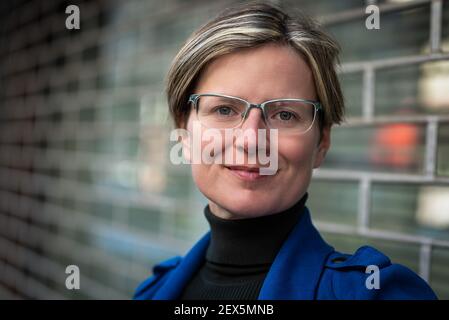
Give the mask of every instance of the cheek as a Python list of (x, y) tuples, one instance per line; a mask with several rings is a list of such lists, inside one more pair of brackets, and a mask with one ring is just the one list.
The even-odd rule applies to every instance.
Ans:
[(191, 164), (192, 176), (193, 179), (196, 185), (199, 186), (207, 185), (207, 179), (208, 175), (207, 173), (208, 169), (205, 165), (201, 164)]
[(199, 188), (202, 191), (209, 188), (215, 188), (217, 172), (219, 169), (219, 165), (212, 163), (216, 156), (218, 162), (223, 151), (224, 144), (222, 142), (224, 138), (222, 133), (213, 131), (213, 132), (205, 135), (205, 130), (208, 130), (197, 123), (194, 124), (195, 120), (190, 117), (187, 127), (187, 129), (191, 134), (192, 142), (191, 140), (192, 151), (196, 154), (191, 161), (195, 162), (191, 164), (192, 176), (195, 183)]
[[(279, 145), (279, 153), (280, 157), (284, 163), (287, 168), (296, 170), (296, 173), (301, 173), (304, 169), (308, 169), (312, 170), (315, 156), (316, 148), (315, 149), (314, 139), (308, 139), (304, 137), (306, 139), (301, 139), (301, 137), (290, 136), (292, 137), (283, 137)], [(303, 169), (298, 171), (299, 168)]]

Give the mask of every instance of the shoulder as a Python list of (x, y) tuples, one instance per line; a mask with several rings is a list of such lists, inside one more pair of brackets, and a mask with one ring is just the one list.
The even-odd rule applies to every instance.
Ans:
[(134, 294), (133, 299), (140, 300), (144, 300), (151, 299), (160, 286), (166, 281), (167, 277), (173, 269), (174, 269), (178, 266), (182, 259), (183, 258), (179, 256), (175, 256), (158, 264), (153, 267), (153, 275), (148, 278), (141, 283), (136, 289)]
[(324, 298), (333, 299), (362, 299), (366, 300), (381, 299), (436, 299), (436, 296), (428, 284), (419, 276), (411, 270), (403, 265), (392, 263), (386, 255), (374, 248), (369, 246), (362, 246), (353, 255), (337, 252), (333, 252), (326, 261), (319, 290), (318, 295)]

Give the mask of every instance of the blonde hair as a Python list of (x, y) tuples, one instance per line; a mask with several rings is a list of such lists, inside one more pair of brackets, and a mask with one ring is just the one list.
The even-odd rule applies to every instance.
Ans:
[(315, 21), (298, 11), (293, 15), (288, 15), (280, 7), (270, 3), (254, 2), (236, 6), (224, 11), (201, 27), (189, 37), (174, 59), (167, 76), (166, 92), (170, 113), (177, 128), (185, 126), (191, 109), (188, 104), (188, 99), (203, 70), (212, 60), (224, 55), (241, 49), (254, 47), (269, 43), (278, 43), (291, 46), (305, 59), (311, 69), (313, 75), (318, 98), (323, 107), (323, 113), (320, 118), (320, 128), (340, 123), (344, 116), (344, 101), (339, 82), (335, 70), (338, 63), (339, 46)]

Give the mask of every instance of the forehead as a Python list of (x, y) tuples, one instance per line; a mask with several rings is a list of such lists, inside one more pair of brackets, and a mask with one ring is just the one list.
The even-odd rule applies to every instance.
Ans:
[(195, 89), (195, 93), (202, 93), (211, 92), (240, 97), (255, 102), (259, 102), (277, 98), (298, 98), (315, 99), (315, 88), (312, 73), (308, 65), (300, 54), (291, 47), (273, 43), (254, 48), (243, 49), (220, 57), (212, 61), (202, 72)]

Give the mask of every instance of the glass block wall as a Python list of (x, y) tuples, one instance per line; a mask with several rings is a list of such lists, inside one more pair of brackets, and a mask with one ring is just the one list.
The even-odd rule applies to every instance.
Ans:
[[(202, 212), (206, 201), (193, 184), (188, 167), (174, 166), (168, 161), (170, 146), (169, 133), (172, 128), (163, 94), (164, 78), (172, 58), (191, 32), (223, 8), (240, 1), (171, 0), (89, 1), (17, 1), (0, 2), (0, 299), (77, 299), (128, 299), (139, 282), (150, 275), (153, 264), (174, 255), (183, 255), (208, 228)], [(340, 75), (348, 108), (346, 123), (333, 129), (331, 150), (323, 166), (314, 173), (308, 204), (318, 227), (329, 242), (341, 251), (351, 252), (363, 244), (370, 244), (385, 252), (396, 262), (407, 265), (429, 282), (441, 298), (449, 298), (449, 79), (449, 1), (406, 1), (384, 0), (376, 2), (381, 10), (380, 30), (366, 30), (365, 1), (285, 0), (276, 2), (306, 10), (321, 20), (342, 46)], [(71, 3), (80, 8), (80, 29), (67, 30), (65, 9)], [(80, 271), (80, 290), (68, 290), (65, 285), (68, 265), (77, 265)]]

